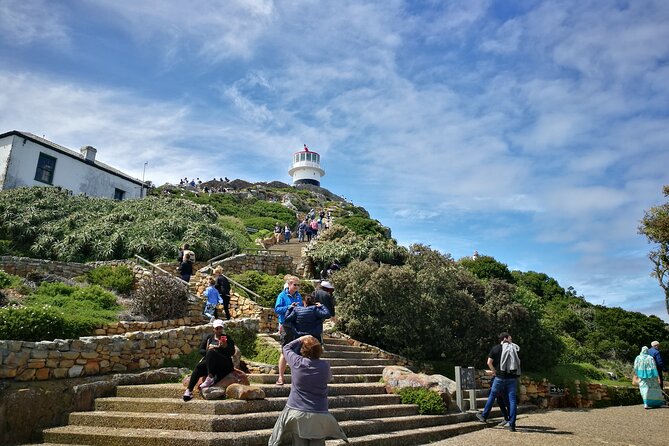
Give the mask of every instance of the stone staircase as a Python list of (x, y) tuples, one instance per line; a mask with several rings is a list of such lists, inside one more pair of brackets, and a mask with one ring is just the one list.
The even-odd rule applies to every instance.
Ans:
[[(168, 384), (125, 386), (118, 387), (116, 397), (97, 399), (94, 412), (72, 413), (69, 418), (69, 425), (45, 430), (42, 435), (46, 445), (149, 446), (254, 446), (266, 445), (273, 426), (285, 404), (290, 390), (290, 376), (286, 374), (286, 386), (275, 386), (276, 374), (251, 374), (248, 379), (266, 392), (267, 399), (254, 401), (226, 400), (207, 401), (198, 397), (188, 402), (182, 402), (182, 384)], [(393, 360), (379, 358), (377, 354), (349, 344), (347, 340), (325, 336), (324, 358), (330, 362), (334, 378), (329, 387), (329, 407), (353, 445), (419, 445), (491, 426), (476, 422), (473, 413), (461, 413), (444, 415), (419, 415), (416, 405), (402, 405), (397, 395), (387, 394), (381, 380), (383, 368), (393, 363)], [(345, 444), (339, 440), (327, 440), (329, 446)], [(484, 390), (478, 402), (481, 406), (486, 400)]]

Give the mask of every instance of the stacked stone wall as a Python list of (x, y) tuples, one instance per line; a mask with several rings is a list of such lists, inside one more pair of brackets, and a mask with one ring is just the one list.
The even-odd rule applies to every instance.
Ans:
[[(71, 378), (137, 370), (161, 366), (166, 358), (175, 358), (180, 355), (189, 353), (200, 345), (202, 338), (212, 330), (210, 324), (195, 326), (187, 326), (147, 332), (138, 331), (108, 336), (92, 336), (75, 339), (32, 342), (8, 340), (0, 340), (0, 378), (26, 381)], [(255, 332), (258, 332), (258, 321), (253, 319), (238, 319), (224, 322), (226, 327), (245, 327)]]
[[(588, 408), (606, 406), (610, 405), (615, 393), (629, 386), (615, 386), (597, 383), (589, 383), (582, 385), (579, 380), (574, 380), (570, 386), (566, 386), (557, 394), (551, 394), (551, 385), (546, 378), (538, 382), (526, 376), (521, 376), (518, 389), (519, 404), (530, 403), (536, 404), (541, 408), (556, 408), (567, 407)], [(484, 370), (478, 370), (476, 380), (477, 388), (490, 389), (491, 376)]]
[(274, 275), (279, 274), (294, 273), (293, 257), (286, 255), (282, 255), (260, 254), (256, 255), (252, 254), (240, 254), (221, 261), (218, 265), (222, 267), (225, 274), (238, 274), (250, 270), (263, 272), (267, 274)]

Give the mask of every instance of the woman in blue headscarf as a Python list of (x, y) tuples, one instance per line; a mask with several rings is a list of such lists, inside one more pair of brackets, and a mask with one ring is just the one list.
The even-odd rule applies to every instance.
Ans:
[(662, 406), (664, 402), (659, 382), (659, 375), (654, 360), (648, 353), (648, 347), (644, 346), (634, 362), (634, 372), (639, 381), (639, 387), (645, 409)]

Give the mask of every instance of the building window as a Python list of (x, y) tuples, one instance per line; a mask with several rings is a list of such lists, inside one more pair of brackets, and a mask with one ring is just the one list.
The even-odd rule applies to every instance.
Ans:
[(53, 180), (55, 169), (56, 162), (56, 158), (40, 152), (35, 176), (35, 180), (41, 182), (48, 184), (53, 184)]
[(126, 192), (120, 189), (116, 188), (115, 189), (114, 196), (114, 200), (118, 200), (120, 201), (124, 199), (125, 195)]

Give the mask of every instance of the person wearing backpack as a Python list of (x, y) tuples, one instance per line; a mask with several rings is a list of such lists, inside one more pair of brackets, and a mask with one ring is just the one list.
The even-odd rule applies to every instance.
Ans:
[(494, 402), (498, 395), (502, 395), (508, 405), (508, 422), (506, 423), (510, 431), (516, 432), (516, 424), (517, 400), (516, 396), (517, 380), (521, 373), (519, 353), (520, 347), (512, 342), (512, 336), (507, 332), (502, 332), (499, 336), (500, 343), (493, 346), (489, 353), (487, 363), (489, 369), (494, 377), (488, 398), (483, 411), (475, 415), (480, 422), (486, 423)]

